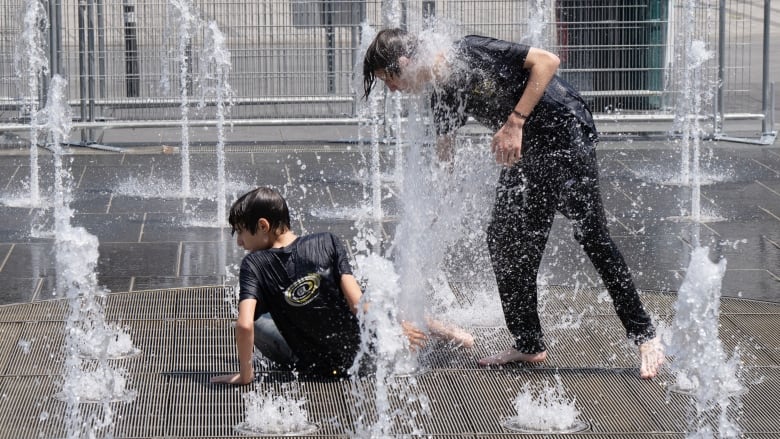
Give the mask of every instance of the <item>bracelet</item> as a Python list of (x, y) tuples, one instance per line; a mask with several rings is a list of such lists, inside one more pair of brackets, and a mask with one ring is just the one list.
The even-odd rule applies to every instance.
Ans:
[(524, 120), (527, 120), (529, 116), (528, 115), (521, 112), (517, 111), (513, 109), (512, 112), (513, 113), (519, 117)]

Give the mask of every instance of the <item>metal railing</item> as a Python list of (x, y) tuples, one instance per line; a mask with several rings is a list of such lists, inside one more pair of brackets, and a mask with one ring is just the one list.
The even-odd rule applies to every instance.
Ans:
[[(30, 109), (42, 106), (48, 77), (56, 73), (69, 79), (68, 98), (78, 119), (77, 127), (176, 125), (182, 106), (197, 107), (191, 115), (203, 125), (215, 121), (213, 89), (216, 83), (205, 53), (213, 43), (209, 23), (214, 22), (224, 36), (231, 63), (228, 78), (232, 100), (230, 119), (245, 124), (354, 121), (360, 86), (360, 72), (353, 72), (360, 52), (362, 24), (380, 28), (390, 16), (412, 31), (421, 31), (435, 19), (447, 24), (453, 36), (475, 33), (537, 45), (558, 54), (562, 60), (560, 74), (580, 89), (599, 118), (672, 121), (679, 92), (678, 77), (686, 66), (679, 60), (677, 37), (691, 32), (715, 54), (702, 68), (711, 89), (711, 134), (725, 138), (726, 120), (734, 117), (761, 121), (763, 137), (772, 133), (772, 85), (768, 77), (769, 39), (769, 0), (686, 0), (695, 10), (695, 24), (691, 29), (681, 17), (684, 4), (675, 0), (275, 0), (256, 1), (156, 0), (0, 0), (0, 132), (19, 128), (28, 122)], [(19, 73), (19, 56), (14, 60), (25, 26), (23, 18), (32, 3), (41, 5), (46, 14), (38, 23), (49, 68), (40, 73), (39, 90), (25, 88), (30, 71)]]

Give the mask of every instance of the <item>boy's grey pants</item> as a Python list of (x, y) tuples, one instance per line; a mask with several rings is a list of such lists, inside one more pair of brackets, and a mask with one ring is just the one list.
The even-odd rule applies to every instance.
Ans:
[(288, 366), (293, 366), (298, 359), (294, 354), (275, 324), (270, 314), (267, 313), (260, 316), (254, 323), (254, 345), (263, 355), (272, 361), (281, 365)]

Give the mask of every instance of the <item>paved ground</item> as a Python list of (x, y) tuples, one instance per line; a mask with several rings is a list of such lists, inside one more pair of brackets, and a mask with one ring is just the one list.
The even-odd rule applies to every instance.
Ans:
[[(130, 371), (130, 387), (139, 393), (134, 403), (112, 403), (116, 415), (114, 437), (224, 437), (237, 435), (231, 428), (244, 418), (240, 394), (251, 389), (208, 386), (209, 375), (235, 370), (228, 292), (206, 285), (234, 285), (235, 267), (243, 255), (216, 217), (213, 144), (192, 146), (193, 197), (180, 197), (180, 157), (159, 143), (154, 146), (129, 145), (121, 154), (75, 148), (65, 162), (73, 174), (73, 221), (99, 238), (98, 283), (114, 292), (105, 299), (108, 320), (124, 322), (142, 355), (116, 363)], [(416, 419), (421, 430), (437, 437), (508, 437), (499, 422), (512, 414), (511, 402), (525, 382), (537, 384), (560, 377), (569, 396), (576, 397), (589, 429), (581, 437), (684, 438), (692, 407), (687, 396), (667, 392), (673, 377), (668, 369), (650, 383), (637, 379), (635, 350), (627, 345), (593, 269), (571, 236), (573, 230), (561, 216), (556, 221), (541, 269), (545, 329), (551, 341), (551, 359), (544, 367), (479, 370), (474, 358), (508, 346), (510, 337), (503, 325), (481, 238), (494, 177), (464, 175), (459, 183), (434, 194), (456, 204), (457, 227), (446, 231), (447, 214), (416, 225), (434, 230), (432, 240), (461, 233), (444, 251), (444, 277), (432, 295), (449, 294), (434, 304), (447, 318), (474, 330), (478, 344), (474, 351), (453, 350), (443, 345), (433, 346), (423, 359), (427, 371), (415, 378), (395, 378), (390, 405), (409, 411), (407, 388), (430, 397), (432, 415)], [(780, 148), (724, 142), (704, 143), (703, 223), (694, 225), (687, 216), (691, 190), (673, 183), (680, 157), (673, 141), (627, 139), (603, 142), (599, 151), (603, 195), (612, 234), (622, 249), (653, 317), (663, 326), (670, 323), (675, 292), (682, 282), (696, 235), (714, 258), (726, 257), (728, 268), (724, 277), (720, 335), (727, 354), (739, 346), (743, 353), (742, 381), (749, 390), (736, 414), (747, 437), (769, 439), (780, 430), (771, 396), (780, 390), (778, 323), (780, 295)], [(25, 149), (0, 149), (0, 303), (9, 304), (0, 308), (0, 421), (5, 426), (0, 437), (57, 437), (62, 430), (64, 404), (54, 396), (60, 383), (64, 300), (52, 300), (56, 281), (50, 208), (13, 207), (25, 203), (29, 160)], [(367, 157), (349, 139), (350, 128), (325, 127), (258, 135), (264, 142), (230, 144), (227, 155), (228, 185), (233, 195), (259, 184), (281, 187), (293, 207), (297, 231), (330, 230), (345, 237), (354, 253), (357, 209), (368, 194), (362, 184)], [(362, 412), (375, 417), (374, 403), (357, 401), (352, 383), (303, 382), (294, 389), (309, 401), (310, 419), (321, 425), (317, 435), (344, 436)], [(389, 241), (401, 227), (404, 199), (395, 182), (393, 147), (382, 147), (383, 219), (369, 228)], [(262, 380), (257, 390), (270, 395), (290, 391), (291, 375), (258, 366)], [(50, 194), (52, 156), (42, 149), (43, 195)], [(436, 257), (435, 246), (417, 248), (420, 267)], [(374, 397), (373, 382), (360, 382), (369, 401)], [(393, 427), (393, 437), (410, 433), (408, 424)], [(432, 186), (413, 187), (420, 197), (432, 192)], [(101, 413), (99, 406), (81, 404), (87, 414)], [(712, 413), (702, 422), (717, 427)], [(415, 206), (419, 213), (437, 200)], [(315, 135), (328, 141), (310, 142)]]
[[(604, 141), (599, 152), (603, 195), (613, 236), (621, 247), (641, 289), (676, 291), (687, 264), (695, 229), (700, 230), (701, 243), (710, 247), (711, 258), (726, 257), (728, 266), (722, 292), (728, 296), (778, 301), (780, 288), (780, 149), (776, 146), (765, 147), (725, 142), (704, 142), (702, 209), (706, 221), (697, 227), (681, 216), (690, 208), (690, 190), (670, 183), (679, 173), (679, 152), (666, 140)], [(161, 145), (150, 147), (128, 147), (125, 153), (109, 153), (74, 147), (67, 161), (73, 176), (73, 223), (96, 235), (100, 241), (99, 282), (113, 292), (222, 283), (230, 265), (237, 264), (243, 255), (224, 228), (214, 227), (217, 209), (211, 188), (215, 186), (215, 156), (212, 145), (192, 146), (193, 198), (180, 197), (180, 155), (164, 153)], [(354, 210), (366, 193), (358, 176), (365, 165), (365, 157), (354, 144), (295, 141), (295, 130), (277, 136), (278, 128), (272, 128), (273, 143), (228, 145), (227, 159), (228, 186), (232, 197), (256, 185), (275, 185), (284, 191), (295, 211), (298, 230), (332, 229), (350, 241), (356, 232)], [(55, 275), (51, 231), (51, 209), (8, 206), (16, 199), (27, 199), (26, 181), (29, 177), (29, 155), (24, 149), (4, 148), (0, 154), (0, 219), (0, 303), (17, 303), (53, 297)], [(560, 217), (555, 224), (542, 269), (548, 283), (598, 285), (597, 276), (572, 237), (568, 222)], [(392, 181), (386, 181), (384, 233), (391, 236), (398, 221), (399, 197)], [(52, 179), (50, 153), (41, 150), (42, 195), (47, 196)], [(348, 138), (350, 127), (322, 127), (318, 135), (335, 140)], [(481, 201), (488, 209), (493, 176), (480, 180)], [(382, 163), (384, 175), (392, 174), (395, 163), (390, 153)], [(482, 253), (485, 246), (471, 242), (473, 252)]]

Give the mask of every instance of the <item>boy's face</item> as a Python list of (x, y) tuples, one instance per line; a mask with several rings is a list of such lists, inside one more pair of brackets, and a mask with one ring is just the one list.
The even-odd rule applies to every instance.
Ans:
[(267, 230), (264, 230), (261, 224), (259, 224), (256, 233), (252, 234), (249, 230), (242, 227), (238, 227), (236, 235), (237, 239), (237, 245), (250, 252), (261, 250), (265, 250), (271, 248), (273, 242), (271, 237)]

